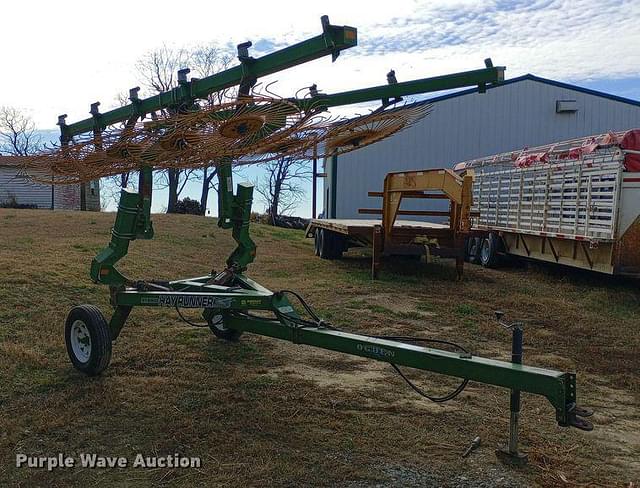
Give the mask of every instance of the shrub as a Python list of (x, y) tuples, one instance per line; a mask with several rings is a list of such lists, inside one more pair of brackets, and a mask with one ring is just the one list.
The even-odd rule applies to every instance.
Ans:
[(190, 199), (188, 196), (183, 199), (177, 201), (175, 213), (184, 214), (199, 215), (203, 214), (201, 212), (200, 202), (196, 200)]
[(15, 196), (10, 196), (9, 199), (0, 202), (0, 208), (23, 209), (36, 209), (38, 208), (36, 204), (21, 204), (17, 202)]

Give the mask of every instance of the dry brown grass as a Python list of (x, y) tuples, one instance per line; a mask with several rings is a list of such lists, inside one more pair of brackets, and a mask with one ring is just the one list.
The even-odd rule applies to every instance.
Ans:
[[(300, 232), (254, 226), (259, 258), (247, 274), (271, 289), (295, 288), (328, 319), (348, 329), (382, 333), (416, 333), (457, 340), (481, 355), (508, 358), (509, 337), (494, 324), (493, 309), (503, 309), (512, 317), (531, 320), (525, 334), (525, 361), (535, 365), (578, 370), (579, 402), (596, 410), (594, 433), (563, 429), (556, 426), (552, 408), (543, 398), (524, 396), (522, 440), (533, 462), (523, 470), (505, 468), (497, 462), (492, 450), (505, 439), (508, 417), (508, 391), (473, 383), (459, 398), (445, 405), (428, 404), (416, 397), (386, 365), (246, 334), (238, 345), (217, 341), (207, 330), (185, 327), (170, 310), (136, 309), (115, 346), (111, 366), (100, 378), (85, 378), (70, 367), (64, 347), (63, 326), (67, 310), (79, 303), (95, 303), (108, 313), (107, 290), (88, 281), (88, 266), (93, 255), (108, 242), (113, 214), (0, 210), (0, 485), (35, 486), (326, 486), (350, 482), (349, 486), (392, 485), (521, 486), (625, 485), (640, 478), (639, 294), (637, 283), (552, 268), (485, 270), (471, 265), (459, 284), (449, 263), (417, 266), (407, 261), (385, 266), (380, 282), (369, 281), (367, 260), (352, 254), (339, 262), (320, 261)], [(219, 231), (210, 218), (157, 215), (155, 240), (135, 242), (122, 268), (130, 276), (156, 279), (196, 276), (224, 262), (233, 245), (228, 233)], [(14, 468), (17, 452), (33, 455), (96, 453), (128, 456), (176, 453), (203, 458), (200, 470), (34, 470)], [(423, 374), (425, 387), (442, 393), (456, 382)], [(481, 436), (483, 445), (466, 460), (459, 456), (476, 434)]]

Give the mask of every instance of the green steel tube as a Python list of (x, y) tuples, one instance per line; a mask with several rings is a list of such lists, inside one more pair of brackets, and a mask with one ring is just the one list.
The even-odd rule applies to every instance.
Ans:
[(138, 193), (122, 188), (115, 222), (111, 232), (112, 236), (109, 245), (104, 249), (93, 259), (90, 270), (91, 279), (95, 282), (117, 286), (122, 286), (128, 281), (120, 272), (115, 269), (115, 264), (127, 254), (130, 242), (136, 238), (151, 239), (154, 234), (150, 213), (151, 209), (152, 189), (152, 168), (146, 167), (140, 171), (139, 188)]
[(569, 425), (570, 407), (575, 404), (575, 375), (561, 372), (473, 356), (468, 356), (457, 353), (327, 329), (290, 327), (273, 320), (250, 319), (231, 315), (225, 323), (226, 327), (289, 341), (381, 361), (475, 381), (483, 383), (545, 396), (555, 408), (558, 423), (563, 426)]
[[(138, 101), (135, 105), (131, 104), (100, 114), (100, 123), (103, 128), (129, 119), (138, 114), (146, 114), (183, 103), (195, 99), (203, 99), (212, 93), (226, 89), (239, 84), (248, 70), (252, 76), (261, 77), (341, 51), (357, 45), (357, 31), (354, 27), (328, 25), (324, 32), (320, 35), (251, 61), (244, 66), (240, 65), (210, 76), (183, 84), (169, 91)], [(69, 138), (95, 129), (95, 119), (91, 117), (69, 125), (61, 126), (64, 136)]]
[(250, 263), (254, 261), (256, 254), (256, 246), (249, 233), (251, 210), (253, 198), (253, 185), (249, 183), (240, 183), (237, 187), (233, 216), (232, 220), (233, 226), (232, 236), (238, 245), (229, 257), (227, 261), (227, 266), (239, 272), (244, 271)]
[(219, 164), (217, 176), (219, 182), (218, 189), (218, 226), (225, 229), (232, 228), (233, 224), (232, 220), (233, 216), (233, 211), (235, 199), (233, 193), (233, 176), (231, 162), (229, 161), (224, 161)]
[(301, 107), (308, 108), (320, 106), (329, 107), (353, 104), (391, 98), (479, 85), (498, 83), (504, 80), (504, 67), (486, 68), (403, 82), (331, 94), (320, 94), (310, 99), (292, 99)]
[(99, 253), (93, 260), (91, 264), (90, 275), (92, 280), (96, 283), (102, 283), (117, 286), (125, 284), (127, 280), (114, 267), (115, 263), (121, 259), (127, 254), (130, 242), (136, 238), (138, 225), (138, 220), (140, 197), (138, 193), (122, 189), (117, 213), (115, 222), (111, 232), (112, 236), (109, 245)]

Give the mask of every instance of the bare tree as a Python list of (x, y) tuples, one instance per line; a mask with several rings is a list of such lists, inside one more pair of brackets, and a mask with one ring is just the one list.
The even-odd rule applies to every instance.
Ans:
[(210, 190), (217, 191), (217, 167), (211, 166), (203, 169), (201, 174), (202, 184), (201, 188), (200, 207), (201, 214), (205, 216), (208, 199)]
[[(227, 69), (231, 64), (234, 58), (231, 54), (225, 52), (213, 44), (197, 46), (192, 52), (191, 59), (193, 70), (198, 77), (206, 77)], [(200, 210), (202, 215), (205, 215), (210, 190), (217, 191), (217, 168), (212, 161), (212, 166), (204, 168), (197, 178), (201, 180)], [(234, 87), (210, 94), (207, 101), (212, 104), (219, 104), (229, 100), (235, 98), (237, 91)]]
[[(179, 48), (172, 48), (165, 45), (160, 48), (150, 51), (137, 62), (136, 67), (143, 80), (145, 88), (153, 93), (159, 93), (167, 91), (177, 86), (177, 70), (184, 68), (190, 68), (192, 76), (205, 77), (227, 68), (231, 64), (233, 57), (214, 45), (202, 45), (193, 49)], [(215, 188), (214, 180), (217, 170), (210, 168), (197, 172), (190, 170), (174, 169), (170, 168), (165, 171), (163, 176), (157, 180), (169, 190), (167, 213), (174, 212), (179, 195), (190, 178), (200, 177), (202, 184), (200, 205), (204, 216), (210, 189)], [(213, 103), (219, 103), (232, 95), (232, 90), (224, 90), (210, 95), (208, 102)]]
[[(173, 88), (177, 85), (177, 70), (187, 67), (189, 55), (187, 51), (183, 49), (174, 49), (164, 45), (160, 48), (150, 51), (140, 58), (136, 64), (136, 68), (143, 81), (145, 88), (153, 93), (161, 93), (169, 90)], [(174, 213), (178, 198), (178, 190), (183, 170), (175, 168), (170, 168), (165, 171), (164, 180), (169, 193), (168, 198), (167, 213)], [(171, 114), (171, 109), (166, 111)]]
[[(174, 207), (187, 183), (197, 176), (197, 170), (193, 169), (181, 169), (178, 171), (173, 172), (169, 171), (156, 172), (154, 175), (154, 184), (156, 188), (161, 189), (167, 188), (175, 193)], [(171, 212), (167, 207), (167, 213), (174, 213), (175, 207)], [(170, 198), (169, 203), (173, 200)]]
[[(126, 188), (132, 185), (135, 187), (136, 183), (136, 178), (137, 172), (129, 171), (116, 175), (104, 177), (100, 181), (100, 186), (101, 204), (103, 209), (107, 208), (109, 202), (113, 202), (117, 206), (120, 199), (120, 193), (121, 189)], [(114, 98), (114, 107), (122, 107), (130, 104), (129, 94), (125, 92), (118, 92)], [(121, 127), (125, 128), (125, 123), (122, 123)]]
[(42, 139), (35, 129), (35, 125), (33, 121), (30, 117), (14, 107), (4, 106), (0, 108), (0, 154), (20, 156), (24, 156), (35, 153), (42, 148)]
[(305, 192), (301, 185), (303, 181), (310, 179), (312, 173), (305, 161), (286, 156), (262, 165), (266, 175), (257, 182), (256, 189), (266, 206), (266, 211), (273, 224), (277, 216), (287, 214), (296, 208), (304, 196)]

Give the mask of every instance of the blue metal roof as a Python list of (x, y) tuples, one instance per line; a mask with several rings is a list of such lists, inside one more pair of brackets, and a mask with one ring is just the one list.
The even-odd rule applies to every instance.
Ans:
[[(531, 74), (526, 74), (521, 76), (509, 79), (502, 82), (498, 85), (493, 85), (487, 86), (487, 90), (502, 86), (527, 80), (534, 81), (558, 87), (592, 95), (640, 107), (640, 101), (627, 98), (599, 91), (586, 88), (541, 77)], [(478, 93), (478, 88), (471, 88), (423, 100), (415, 103), (420, 104), (431, 103), (474, 93)]]

